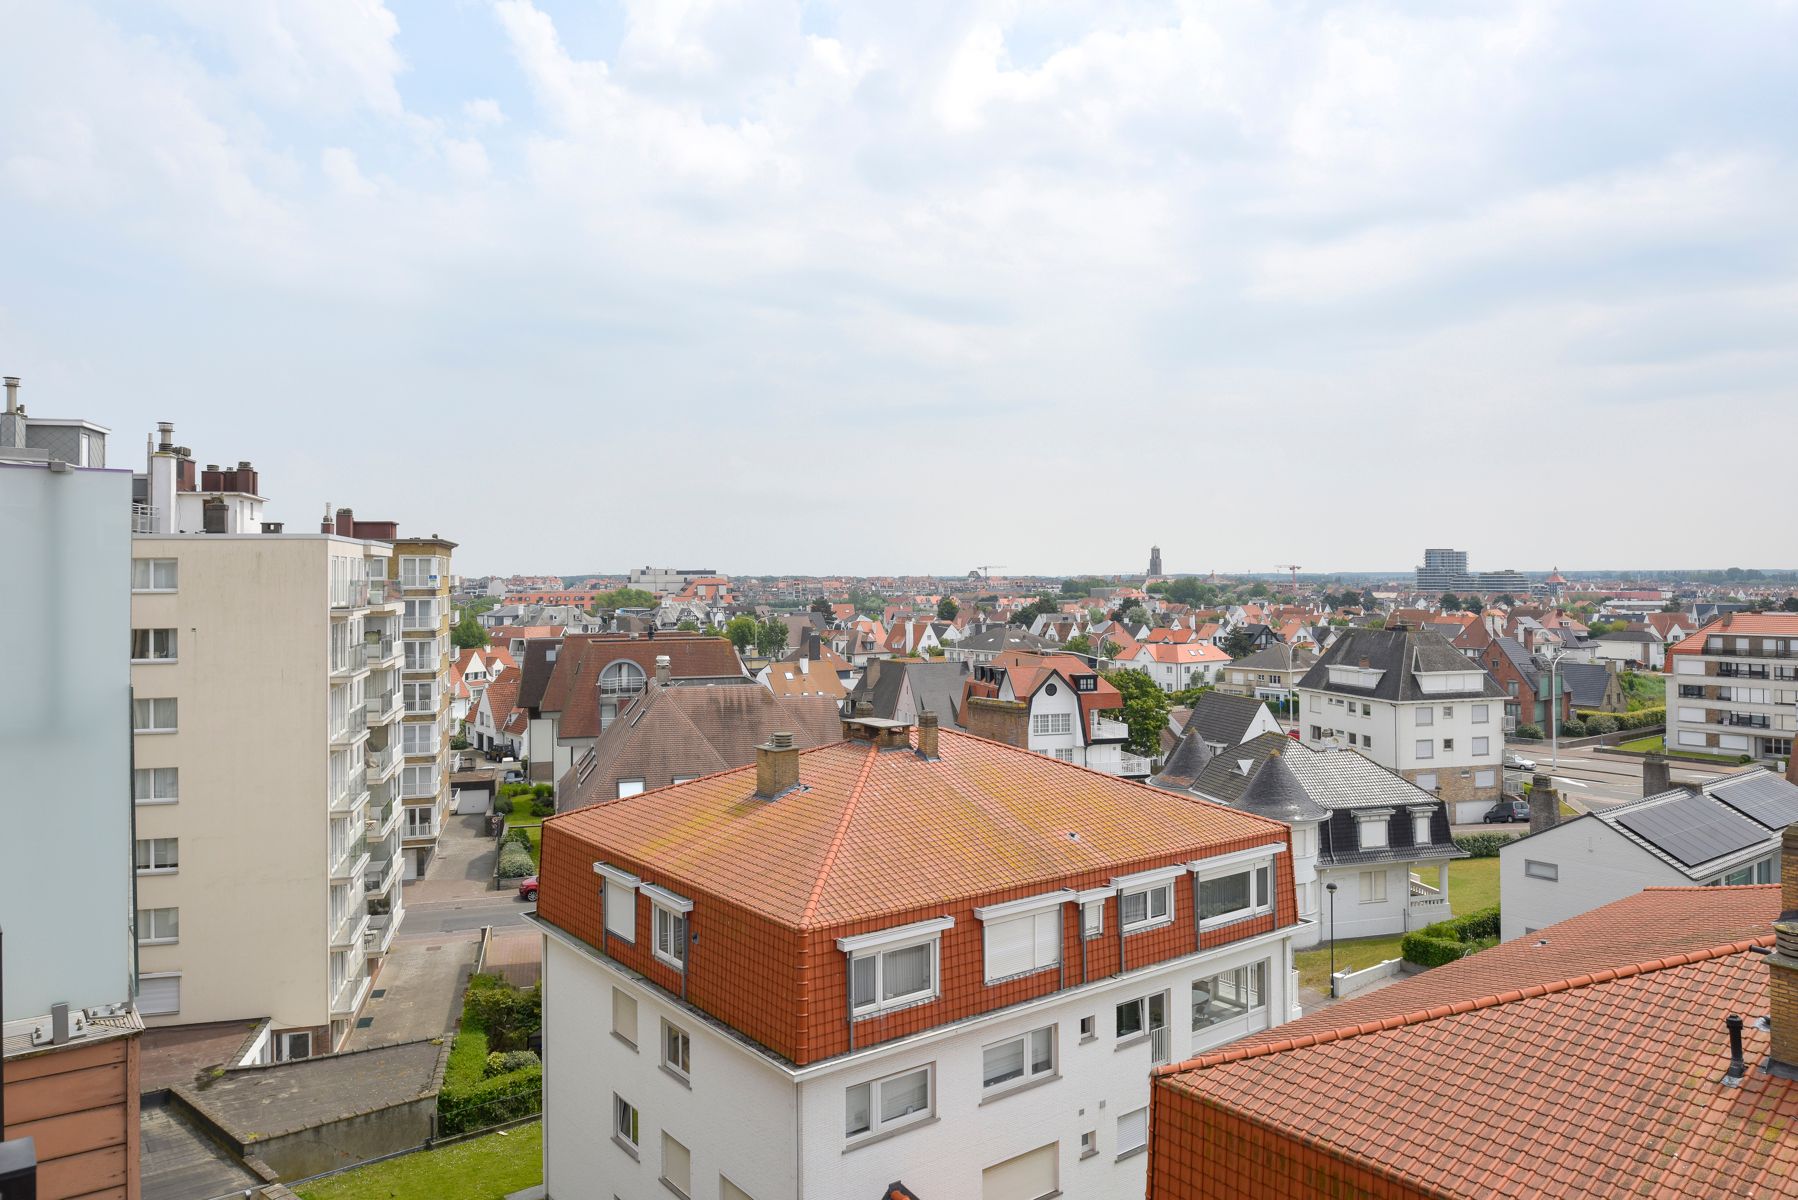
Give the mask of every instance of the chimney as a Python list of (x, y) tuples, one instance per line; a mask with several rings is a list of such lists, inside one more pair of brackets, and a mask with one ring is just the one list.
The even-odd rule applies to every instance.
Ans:
[(208, 496), (203, 502), (203, 531), (208, 534), (221, 534), (229, 532), (229, 507), (223, 499)]
[(1658, 753), (1649, 753), (1643, 761), (1643, 779), (1641, 795), (1647, 797), (1660, 794), (1672, 788), (1670, 761)]
[(354, 537), (354, 523), (353, 510), (349, 508), (338, 508), (335, 514), (335, 533), (340, 536), (347, 537)]
[(5, 411), (9, 414), (14, 414), (18, 412), (18, 391), (20, 384), (20, 377), (5, 376), (4, 385), (6, 396), (6, 406)]
[(158, 444), (156, 448), (159, 453), (172, 453), (175, 448), (173, 440), (173, 422), (161, 421), (157, 423)]
[(663, 686), (668, 686), (671, 681), (671, 658), (667, 655), (658, 655), (655, 659), (655, 675), (657, 683)]
[(26, 447), (26, 419), (19, 407), (17, 394), (19, 385), (18, 377), (6, 376), (4, 380), (6, 399), (4, 414), (0, 416), (0, 446), (16, 449)]
[(917, 723), (917, 752), (922, 758), (933, 761), (939, 759), (939, 720), (936, 713), (927, 710), (918, 714)]
[(1560, 821), (1559, 798), (1548, 775), (1538, 773), (1533, 776), (1530, 797), (1530, 830), (1532, 834), (1543, 832), (1558, 825)]
[(771, 801), (799, 784), (798, 755), (791, 732), (774, 732), (766, 744), (756, 746), (756, 797)]
[(1781, 847), (1781, 915), (1774, 923), (1776, 942), (1774, 953), (1768, 956), (1771, 1033), (1770, 1070), (1789, 1078), (1798, 1077), (1798, 823), (1785, 827)]

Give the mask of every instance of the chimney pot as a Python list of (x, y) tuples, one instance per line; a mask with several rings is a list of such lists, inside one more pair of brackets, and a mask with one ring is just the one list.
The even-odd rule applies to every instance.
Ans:
[(1670, 762), (1660, 754), (1650, 753), (1643, 760), (1643, 773), (1642, 796), (1646, 797), (1660, 794), (1672, 788)]
[(935, 760), (939, 758), (939, 717), (934, 711), (925, 710), (919, 713), (917, 719), (917, 751), (920, 756), (928, 760)]
[[(657, 655), (655, 661), (655, 675), (658, 683), (666, 687), (671, 681), (671, 660), (669, 655)], [(790, 741), (790, 735), (786, 735)], [(777, 738), (783, 735), (776, 735)]]

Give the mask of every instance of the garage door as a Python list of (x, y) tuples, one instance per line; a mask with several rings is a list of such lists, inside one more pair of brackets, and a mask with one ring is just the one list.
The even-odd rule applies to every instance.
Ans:
[(177, 974), (165, 975), (140, 975), (138, 1005), (139, 1013), (145, 1016), (177, 1014), (180, 1008), (180, 987), (181, 977)]
[(983, 1200), (1035, 1200), (1058, 1191), (1059, 1143), (1052, 1143), (987, 1168), (983, 1173)]

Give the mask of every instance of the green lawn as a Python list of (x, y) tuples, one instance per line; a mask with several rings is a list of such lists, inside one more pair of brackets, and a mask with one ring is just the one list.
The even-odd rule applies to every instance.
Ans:
[[(1667, 753), (1663, 735), (1657, 735), (1620, 743), (1616, 749), (1644, 754), (1649, 753)], [(1676, 756), (1711, 762), (1731, 767), (1739, 765), (1739, 757), (1718, 755), (1689, 750), (1680, 749), (1673, 752)]]
[(539, 1121), (507, 1131), (484, 1136), (436, 1150), (423, 1151), (340, 1174), (296, 1189), (301, 1200), (502, 1200), (507, 1194), (542, 1183), (542, 1133)]
[[(1452, 911), (1459, 916), (1499, 904), (1499, 857), (1454, 860), (1449, 866), (1449, 898)], [(1401, 955), (1402, 933), (1377, 937), (1339, 940), (1335, 949), (1336, 970), (1341, 971), (1364, 969)], [(1330, 951), (1326, 941), (1316, 948), (1295, 953), (1301, 986), (1327, 992), (1329, 987)], [(1433, 874), (1424, 873), (1425, 882), (1433, 882)]]

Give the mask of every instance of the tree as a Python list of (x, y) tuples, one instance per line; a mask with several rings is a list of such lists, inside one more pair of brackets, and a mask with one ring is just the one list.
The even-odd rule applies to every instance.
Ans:
[(1781, 606), (1782, 610), (1786, 612), (1798, 612), (1798, 595), (1786, 597)]
[(1135, 628), (1148, 623), (1148, 614), (1145, 608), (1138, 602), (1133, 602), (1114, 613), (1114, 618), (1122, 624)]
[(784, 650), (787, 644), (789, 631), (787, 625), (782, 621), (772, 618), (755, 626), (754, 641), (757, 653), (763, 657), (772, 658)]
[(681, 620), (676, 627), (678, 631), (695, 633), (701, 631), (698, 622), (690, 618)]
[(1439, 604), (1443, 612), (1459, 611), (1462, 606), (1461, 601), (1453, 592), (1444, 592), (1440, 598)]
[(1100, 652), (1102, 657), (1108, 659), (1114, 659), (1121, 652), (1122, 646), (1118, 643), (1108, 638), (1103, 641)]
[(1248, 595), (1253, 598), (1263, 598), (1269, 596), (1269, 589), (1266, 583), (1257, 580), (1248, 590)]
[(491, 642), (488, 633), (479, 623), (473, 609), (463, 609), (457, 623), (452, 627), (451, 636), (452, 645), (458, 649), (485, 647)]
[(1495, 605), (1508, 608), (1516, 606), (1516, 601), (1510, 594), (1506, 593), (1498, 596), (1494, 602)]
[(1128, 747), (1133, 752), (1146, 757), (1159, 753), (1161, 732), (1166, 726), (1169, 705), (1167, 696), (1144, 671), (1133, 669), (1121, 669), (1106, 673), (1105, 677), (1123, 696), (1123, 719), (1129, 730)]
[(1040, 596), (1030, 604), (1014, 613), (1012, 620), (1016, 623), (1028, 626), (1039, 616), (1055, 615), (1060, 612), (1059, 602), (1052, 597)]
[(832, 603), (827, 597), (819, 596), (810, 603), (809, 610), (830, 618), (835, 612)]
[(725, 637), (729, 639), (740, 655), (757, 642), (758, 625), (755, 618), (745, 615), (740, 615), (730, 619), (725, 626), (724, 631)]
[(939, 601), (937, 607), (937, 616), (940, 621), (954, 621), (959, 613), (959, 606), (952, 596), (944, 596)]
[(1093, 653), (1091, 639), (1083, 633), (1071, 637), (1063, 648), (1067, 653), (1085, 656), (1089, 656)]
[(1239, 659), (1255, 652), (1254, 637), (1246, 625), (1240, 625), (1231, 630), (1220, 647), (1234, 659)]
[(646, 590), (628, 587), (623, 587), (613, 591), (597, 594), (589, 612), (615, 611), (621, 608), (654, 608), (657, 604), (657, 597)]

